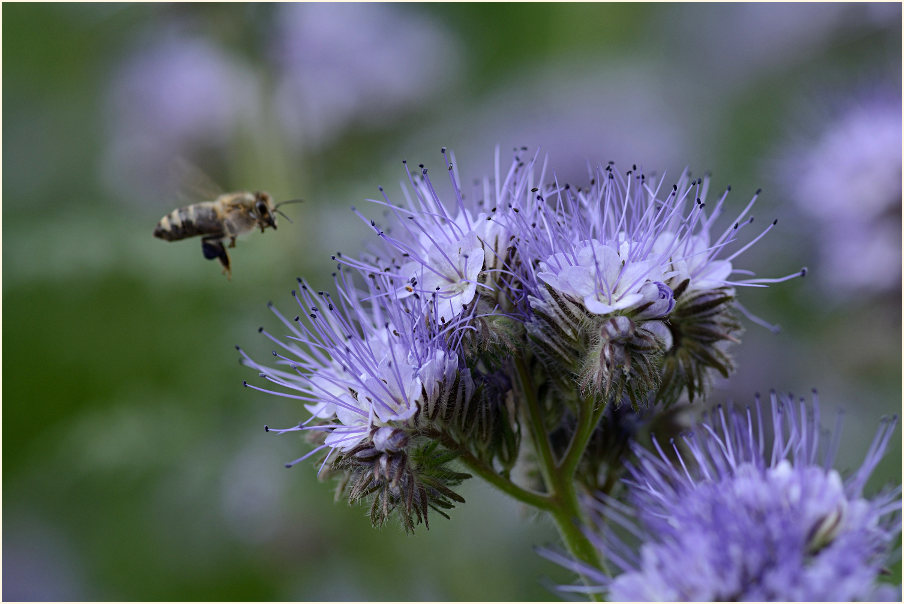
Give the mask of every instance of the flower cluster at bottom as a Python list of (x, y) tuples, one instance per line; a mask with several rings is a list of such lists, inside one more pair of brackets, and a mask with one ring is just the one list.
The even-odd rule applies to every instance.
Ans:
[[(664, 447), (653, 438), (655, 452), (635, 445), (635, 460), (628, 465), (627, 505), (605, 495), (588, 502), (593, 521), (586, 529), (593, 542), (621, 572), (613, 576), (547, 549), (541, 553), (584, 576), (587, 582), (578, 586), (562, 586), (561, 590), (604, 594), (614, 601), (811, 601), (900, 600), (901, 591), (877, 582), (901, 538), (900, 489), (885, 489), (870, 499), (863, 496), (864, 485), (885, 452), (896, 423), (896, 417), (884, 420), (860, 468), (845, 479), (832, 467), (840, 440), (840, 420), (827, 443), (820, 433), (818, 400), (811, 405), (772, 393), (770, 403), (730, 409), (719, 407), (693, 430)], [(773, 434), (771, 444), (766, 445), (766, 434)]]

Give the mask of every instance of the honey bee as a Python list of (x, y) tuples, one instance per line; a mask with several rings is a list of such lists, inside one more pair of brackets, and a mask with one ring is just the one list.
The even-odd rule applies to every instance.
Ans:
[(167, 241), (175, 241), (201, 235), (202, 253), (207, 260), (218, 259), (223, 267), (223, 273), (231, 279), (230, 259), (226, 249), (225, 240), (229, 239), (228, 248), (234, 248), (237, 237), (253, 230), (256, 225), (263, 232), (268, 227), (276, 229), (275, 213), (279, 213), (289, 221), (288, 217), (278, 209), (281, 205), (300, 202), (303, 200), (290, 200), (275, 204), (269, 194), (262, 192), (240, 192), (222, 194), (213, 201), (204, 201), (176, 209), (160, 219), (154, 231), (154, 236)]

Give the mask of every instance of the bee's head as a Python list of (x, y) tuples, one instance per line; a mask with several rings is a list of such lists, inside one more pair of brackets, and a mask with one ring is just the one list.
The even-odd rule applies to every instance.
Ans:
[(269, 194), (262, 192), (255, 192), (254, 210), (262, 232), (268, 226), (276, 230), (275, 216), (273, 212), (273, 207), (272, 199)]

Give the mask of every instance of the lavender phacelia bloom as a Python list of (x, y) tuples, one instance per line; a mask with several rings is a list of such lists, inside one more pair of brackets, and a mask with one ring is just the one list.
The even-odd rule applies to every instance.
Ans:
[(400, 280), (398, 294), (401, 299), (410, 296), (427, 302), (431, 317), (442, 325), (466, 314), (508, 313), (514, 309), (519, 292), (512, 291), (507, 269), (510, 260), (512, 233), (506, 215), (521, 204), (532, 184), (533, 160), (526, 164), (516, 155), (508, 171), (500, 181), (498, 152), (496, 160), (496, 181), (478, 180), (471, 194), (463, 193), (454, 156), (442, 149), (452, 190), (445, 196), (433, 183), (425, 165), (419, 165), (417, 173), (413, 173), (404, 161), (406, 178), (401, 187), (405, 200), (403, 204), (393, 203), (384, 189), (380, 188), (383, 200), (369, 200), (384, 208), (393, 221), (385, 227), (355, 210), (362, 219), (369, 222), (384, 244), (358, 260), (337, 256), (338, 261), (365, 272), (390, 274)]
[(281, 430), (269, 429), (275, 432), (309, 430), (325, 432), (324, 447), (347, 452), (383, 428), (414, 428), (419, 411), (429, 412), (429, 402), (442, 381), (460, 369), (454, 345), (455, 337), (446, 338), (444, 333), (431, 334), (416, 321), (417, 313), (392, 294), (390, 279), (369, 280), (369, 291), (361, 293), (341, 270), (336, 277), (339, 303), (325, 291), (313, 292), (306, 282), (299, 280), (299, 289), (292, 292), (301, 311), (291, 322), (271, 304), (271, 309), (290, 333), (283, 341), (261, 328), (262, 332), (282, 350), (272, 352), (278, 363), (275, 368), (259, 364), (243, 353), (243, 363), (258, 370), (263, 378), (292, 392), (282, 395), (302, 400), (314, 419), (327, 421)]
[[(869, 499), (862, 493), (866, 482), (884, 454), (896, 424), (896, 418), (884, 420), (861, 466), (845, 479), (832, 468), (840, 440), (840, 419), (830, 440), (820, 439), (818, 400), (812, 406), (773, 394), (764, 425), (760, 401), (745, 409), (720, 407), (688, 434), (664, 449), (654, 438), (655, 453), (635, 445), (636, 460), (627, 469), (628, 506), (603, 496), (589, 504), (595, 527), (587, 531), (596, 545), (621, 572), (613, 577), (548, 551), (544, 554), (587, 577), (591, 585), (562, 587), (570, 591), (605, 593), (610, 600), (646, 601), (787, 600), (798, 601), (900, 599), (900, 590), (877, 581), (900, 539), (900, 489), (886, 489)], [(623, 528), (641, 543), (634, 549), (616, 533)], [(771, 446), (765, 446), (766, 434), (775, 434)]]
[(341, 269), (334, 275), (338, 298), (324, 291), (314, 291), (299, 278), (299, 289), (292, 292), (300, 311), (291, 321), (270, 304), (271, 309), (289, 333), (282, 340), (261, 327), (260, 331), (278, 346), (275, 368), (259, 364), (239, 348), (244, 364), (259, 371), (259, 375), (281, 389), (273, 390), (245, 383), (250, 388), (304, 402), (311, 418), (291, 428), (266, 430), (276, 433), (306, 432), (318, 446), (286, 466), (291, 466), (325, 449), (320, 472), (345, 474), (341, 487), (352, 501), (376, 494), (370, 516), (379, 525), (398, 507), (406, 527), (411, 530), (416, 522), (426, 522), (427, 506), (451, 507), (447, 500), (461, 500), (448, 487), (422, 483), (432, 470), (442, 475), (446, 485), (456, 485), (465, 476), (445, 468), (445, 455), (434, 455), (434, 448), (424, 440), (423, 428), (437, 415), (460, 423), (475, 389), (461, 361), (458, 346), (461, 337), (454, 322), (439, 330), (432, 330), (420, 319), (423, 310), (396, 297), (396, 283), (387, 274), (368, 279), (366, 292), (355, 286), (355, 276)]
[[(714, 236), (714, 224), (721, 214), (730, 187), (723, 191), (711, 212), (704, 210), (711, 177), (691, 180), (688, 172), (683, 173), (667, 193), (662, 193), (666, 181), (650, 182), (635, 166), (625, 176), (617, 172), (613, 164), (608, 164), (596, 173), (589, 188), (558, 187), (545, 194), (548, 203), (538, 204), (534, 220), (541, 228), (524, 229), (522, 237), (531, 256), (540, 259), (539, 270), (535, 271), (537, 290), (543, 283), (579, 300), (591, 314), (606, 315), (658, 301), (661, 297), (657, 289), (644, 289), (645, 285), (667, 282), (676, 289), (685, 281), (684, 291), (758, 285), (779, 281), (775, 279), (730, 279), (730, 275), (750, 273), (733, 267), (732, 261), (768, 232), (774, 223), (745, 245), (726, 256), (742, 230), (753, 222), (748, 215), (756, 199), (756, 195), (722, 233)], [(667, 315), (671, 309), (670, 305), (657, 308), (659, 316)]]
[[(714, 230), (731, 187), (724, 190), (711, 210), (705, 209), (710, 177), (691, 179), (687, 171), (668, 189), (664, 179), (650, 180), (635, 166), (623, 175), (611, 163), (597, 170), (588, 189), (557, 183), (539, 192), (530, 212), (509, 213), (510, 231), (516, 234), (519, 257), (525, 261), (511, 269), (521, 276), (534, 321), (527, 327), (542, 356), (560, 364), (571, 359), (585, 389), (607, 396), (626, 394), (635, 407), (654, 391), (658, 398), (674, 402), (684, 391), (690, 400), (705, 393), (712, 370), (728, 376), (734, 366), (725, 348), (736, 340), (741, 328), (734, 315), (737, 286), (760, 287), (805, 274), (805, 270), (780, 278), (752, 278), (750, 271), (734, 267), (733, 261), (773, 229), (775, 222), (741, 245), (738, 237), (753, 221), (749, 214), (760, 191), (721, 232)], [(615, 388), (625, 382), (629, 389)]]

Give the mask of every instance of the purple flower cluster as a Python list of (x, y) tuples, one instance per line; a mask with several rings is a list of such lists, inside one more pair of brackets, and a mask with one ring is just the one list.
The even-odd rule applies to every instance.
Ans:
[(730, 314), (737, 286), (760, 286), (785, 279), (758, 279), (733, 266), (734, 260), (773, 227), (739, 243), (756, 196), (722, 232), (714, 229), (729, 191), (722, 192), (711, 211), (705, 207), (710, 178), (691, 179), (687, 172), (669, 187), (663, 178), (651, 182), (636, 167), (622, 175), (609, 163), (590, 175), (589, 188), (558, 183), (542, 160), (522, 147), (505, 170), (497, 149), (494, 174), (463, 188), (454, 155), (443, 150), (443, 178), (435, 179), (422, 164), (415, 172), (407, 163), (399, 201), (380, 188), (382, 198), (370, 200), (383, 214), (386, 225), (368, 217), (369, 211), (352, 210), (372, 227), (378, 239), (361, 255), (334, 254), (336, 298), (301, 281), (294, 293), (298, 314), (291, 320), (273, 308), (285, 331), (283, 338), (261, 330), (276, 345), (274, 366), (263, 365), (242, 352), (243, 362), (277, 387), (250, 387), (302, 401), (312, 417), (296, 426), (273, 432), (304, 432), (316, 443), (314, 450), (294, 462), (324, 451), (321, 471), (351, 474), (353, 499), (381, 491), (379, 518), (399, 506), (423, 515), (419, 502), (435, 507), (428, 485), (445, 504), (455, 499), (442, 489), (445, 455), (467, 454), (488, 473), (508, 472), (521, 456), (522, 412), (528, 394), (525, 375), (536, 373), (560, 394), (538, 402), (561, 435), (574, 430), (574, 417), (591, 417), (583, 405), (599, 409), (628, 402), (634, 407), (674, 403), (682, 392), (704, 395), (709, 371), (729, 372), (731, 362), (724, 349), (740, 329)]
[(416, 425), (421, 411), (428, 413), (443, 382), (458, 375), (462, 371), (455, 345), (458, 336), (448, 333), (453, 328), (430, 332), (418, 318), (417, 307), (397, 297), (392, 279), (383, 275), (368, 280), (368, 290), (360, 290), (352, 284), (352, 277), (340, 270), (335, 277), (339, 296), (337, 301), (325, 291), (314, 292), (307, 283), (299, 279), (299, 289), (292, 291), (300, 312), (290, 321), (271, 304), (270, 308), (289, 332), (285, 339), (278, 339), (262, 328), (261, 332), (279, 347), (273, 352), (277, 367), (262, 366), (239, 349), (246, 365), (258, 370), (260, 376), (289, 392), (276, 392), (246, 383), (248, 387), (304, 401), (311, 419), (293, 428), (267, 430), (279, 433), (307, 430), (325, 432), (324, 445), (289, 465), (302, 460), (321, 448), (349, 451), (370, 437), (378, 450), (386, 450), (394, 441), (391, 436), (396, 428), (409, 428)]
[[(628, 507), (605, 495), (591, 504), (595, 527), (588, 531), (594, 543), (621, 572), (614, 577), (551, 552), (543, 553), (590, 579), (591, 586), (563, 587), (570, 591), (605, 593), (612, 600), (668, 601), (673, 600), (713, 601), (736, 600), (794, 601), (900, 599), (900, 592), (876, 582), (900, 537), (900, 489), (887, 489), (868, 499), (863, 487), (885, 452), (896, 423), (896, 417), (883, 422), (861, 466), (844, 480), (833, 467), (840, 440), (840, 419), (827, 442), (820, 427), (818, 400), (811, 405), (772, 393), (765, 420), (759, 398), (751, 408), (726, 410), (720, 407), (693, 430), (664, 447), (653, 438), (654, 452), (635, 445), (636, 460), (628, 465)], [(637, 548), (627, 543), (640, 541)]]

